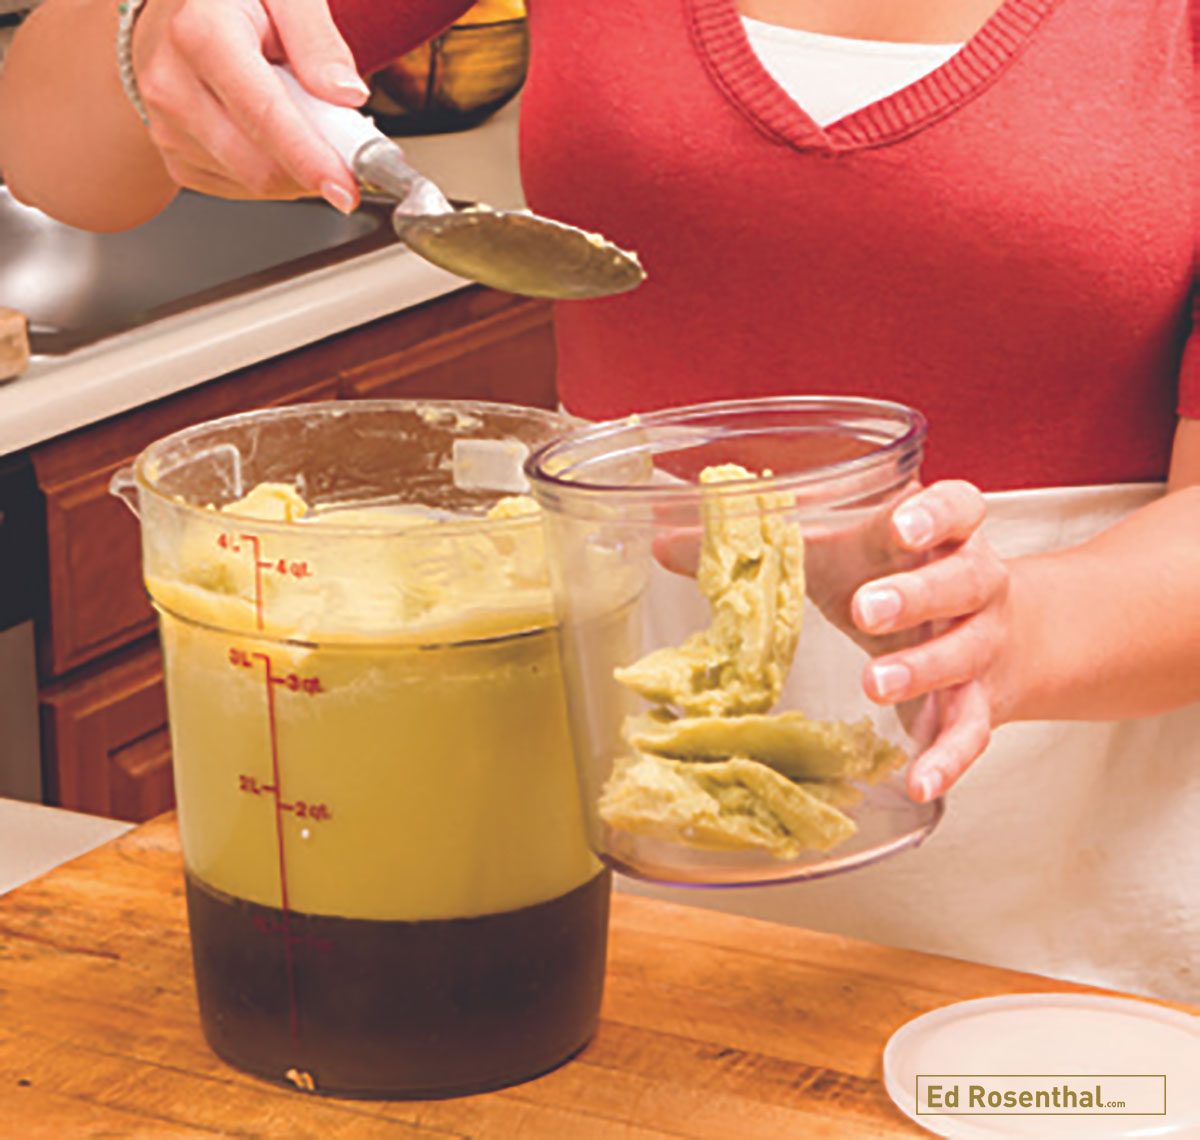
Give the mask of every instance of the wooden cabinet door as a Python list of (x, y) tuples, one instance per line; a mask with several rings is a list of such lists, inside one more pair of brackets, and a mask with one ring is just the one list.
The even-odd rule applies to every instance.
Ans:
[(47, 783), (48, 801), (69, 809), (129, 821), (143, 821), (175, 805), (160, 649), (155, 639), (149, 639), (78, 677), (43, 689), (40, 695), (43, 745), (48, 760)]

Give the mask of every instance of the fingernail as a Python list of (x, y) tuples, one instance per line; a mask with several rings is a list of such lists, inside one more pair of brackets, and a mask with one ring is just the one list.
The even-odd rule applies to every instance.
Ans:
[(348, 95), (352, 95), (357, 99), (365, 99), (370, 93), (370, 89), (360, 76), (350, 67), (340, 64), (332, 64), (325, 70), (325, 79), (331, 86)]
[(922, 802), (927, 802), (936, 798), (942, 794), (944, 780), (937, 774), (925, 774), (918, 778), (917, 783)]
[(354, 200), (351, 194), (340, 184), (331, 180), (321, 182), (319, 189), (321, 196), (342, 214), (350, 214), (354, 208)]
[(911, 674), (908, 667), (900, 663), (893, 662), (872, 666), (872, 675), (877, 692), (884, 698), (889, 698), (906, 690), (911, 680)]
[(864, 627), (870, 631), (884, 627), (900, 614), (902, 600), (898, 592), (889, 588), (867, 588), (859, 592), (858, 601), (858, 608)]
[(909, 547), (919, 547), (931, 539), (934, 533), (933, 518), (926, 509), (919, 507), (900, 508), (893, 517), (893, 525), (901, 538)]

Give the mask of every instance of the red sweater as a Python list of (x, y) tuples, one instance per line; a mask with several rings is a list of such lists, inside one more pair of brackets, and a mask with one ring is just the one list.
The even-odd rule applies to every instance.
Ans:
[[(925, 478), (961, 476), (989, 489), (1160, 479), (1166, 471), (1175, 413), (1200, 418), (1200, 346), (1188, 349), (1196, 264), (1193, 6), (1188, 0), (1009, 0), (961, 52), (926, 78), (822, 130), (767, 76), (742, 32), (734, 0), (531, 1), (532, 62), (520, 109), (522, 176), (530, 207), (608, 235), (641, 255), (649, 280), (631, 295), (557, 305), (560, 395), (571, 412), (598, 419), (680, 403), (775, 393), (864, 394), (899, 400), (923, 410), (931, 423)], [(366, 72), (452, 21), (467, 5), (461, 0), (333, 0), (334, 14)]]

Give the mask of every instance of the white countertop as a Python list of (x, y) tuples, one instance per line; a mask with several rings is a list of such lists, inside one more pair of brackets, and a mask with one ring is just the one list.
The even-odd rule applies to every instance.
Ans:
[[(282, 283), (163, 319), (61, 357), (35, 357), (24, 375), (0, 384), (0, 455), (7, 454), (312, 342), (462, 288), (466, 281), (426, 263), (399, 244)], [(439, 183), (448, 196), (508, 208), (524, 205), (517, 165), (517, 99), (470, 132), (399, 139), (412, 164)]]

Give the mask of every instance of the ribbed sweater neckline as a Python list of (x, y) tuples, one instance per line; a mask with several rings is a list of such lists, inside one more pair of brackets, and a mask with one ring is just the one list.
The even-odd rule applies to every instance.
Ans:
[(717, 86), (763, 132), (798, 148), (842, 152), (895, 142), (950, 113), (991, 84), (1028, 44), (1040, 24), (1062, 0), (1006, 0), (965, 45), (941, 66), (910, 85), (823, 128), (816, 124), (769, 75), (749, 43), (734, 0), (684, 0), (694, 42)]

